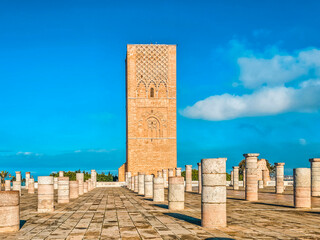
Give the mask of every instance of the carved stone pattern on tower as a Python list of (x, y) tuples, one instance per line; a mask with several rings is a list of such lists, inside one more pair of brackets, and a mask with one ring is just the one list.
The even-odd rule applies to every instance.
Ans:
[(166, 46), (158, 45), (138, 45), (136, 51), (136, 73), (137, 87), (136, 94), (137, 92), (137, 97), (142, 98), (150, 97), (151, 88), (153, 88), (155, 92), (155, 95), (151, 97), (163, 98), (167, 97), (168, 67), (168, 49)]

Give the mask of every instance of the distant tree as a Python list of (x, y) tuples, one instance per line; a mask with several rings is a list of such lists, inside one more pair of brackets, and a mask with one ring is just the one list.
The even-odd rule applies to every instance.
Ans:
[[(198, 170), (196, 169), (192, 169), (192, 181), (198, 181)], [(186, 172), (184, 171), (182, 171), (181, 176), (185, 178), (186, 174)]]
[(227, 181), (231, 181), (231, 174), (227, 173), (226, 174), (226, 179)]

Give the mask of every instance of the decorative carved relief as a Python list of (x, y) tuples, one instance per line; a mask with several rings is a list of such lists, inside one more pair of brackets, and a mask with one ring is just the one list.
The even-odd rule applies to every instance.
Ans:
[[(143, 82), (148, 86), (148, 97), (150, 97), (150, 84), (153, 82), (155, 86), (154, 89), (155, 93), (155, 97), (157, 97), (157, 93), (158, 89), (157, 87), (160, 83), (164, 83), (166, 89), (166, 84), (168, 80), (168, 47), (164, 45), (136, 45), (136, 78), (139, 82), (137, 86), (137, 92), (140, 83)], [(141, 95), (138, 94), (140, 98)], [(163, 91), (163, 89), (160, 90)]]

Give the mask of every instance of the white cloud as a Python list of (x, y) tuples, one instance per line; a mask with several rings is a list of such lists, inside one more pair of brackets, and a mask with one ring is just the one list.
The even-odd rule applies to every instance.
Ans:
[(239, 79), (243, 84), (246, 88), (250, 88), (252, 89), (257, 88), (263, 85), (272, 86), (276, 86), (285, 84), (285, 83), (299, 79), (301, 77), (307, 77), (310, 71), (314, 71), (315, 77), (320, 77), (320, 50), (316, 49), (307, 50), (301, 51), (295, 56), (287, 55), (275, 55), (271, 58), (266, 58), (253, 56), (247, 57), (242, 57), (238, 58), (238, 62), (240, 69), (240, 74)]
[(227, 94), (211, 96), (203, 100), (199, 101), (192, 106), (185, 109), (180, 113), (185, 116), (191, 118), (202, 119), (216, 121), (232, 119), (243, 117), (273, 115), (285, 112), (291, 112), (295, 111), (302, 112), (309, 112), (318, 110), (320, 107), (320, 80), (310, 80), (302, 83), (299, 88), (295, 89), (295, 88), (281, 86), (279, 87), (264, 87), (250, 94), (240, 96)]
[(303, 138), (299, 139), (300, 146), (301, 145), (306, 145), (307, 143), (307, 141)]
[(26, 155), (26, 156), (34, 154), (31, 152), (17, 152), (16, 155)]
[[(232, 82), (232, 87), (243, 87), (251, 90), (251, 94), (235, 95), (227, 93), (220, 95), (215, 95), (199, 101), (181, 111), (181, 114), (187, 117), (192, 118), (218, 121), (245, 117), (274, 115), (286, 112), (312, 112), (320, 110), (320, 50), (316, 49), (303, 50), (291, 55), (285, 54), (281, 54), (277, 47), (270, 47), (263, 53), (255, 53), (249, 49), (245, 49), (244, 45), (236, 41), (231, 41), (231, 53), (235, 48), (237, 53), (246, 57), (238, 57), (237, 62), (240, 69), (239, 82)], [(291, 82), (290, 86), (287, 85)]]

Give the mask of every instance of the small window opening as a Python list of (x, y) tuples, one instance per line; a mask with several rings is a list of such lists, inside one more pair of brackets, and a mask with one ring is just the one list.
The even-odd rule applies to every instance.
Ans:
[(151, 88), (150, 91), (150, 97), (153, 98), (154, 96), (154, 88)]

